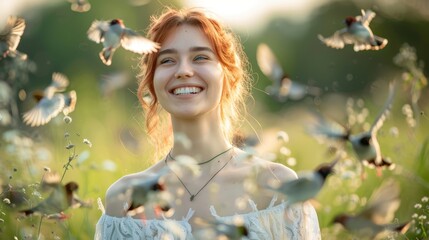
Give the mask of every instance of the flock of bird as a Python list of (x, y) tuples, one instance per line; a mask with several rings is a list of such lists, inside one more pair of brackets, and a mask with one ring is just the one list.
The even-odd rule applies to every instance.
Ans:
[[(409, 228), (409, 222), (398, 224), (391, 223), (394, 212), (399, 208), (399, 187), (396, 183), (390, 182), (378, 189), (373, 195), (364, 210), (360, 213), (354, 216), (342, 214), (335, 217), (334, 222), (342, 224), (346, 229), (354, 233), (363, 234), (372, 238), (387, 230), (404, 233)], [(394, 165), (382, 155), (377, 138), (377, 132), (381, 128), (392, 105), (395, 89), (395, 83), (390, 83), (389, 92), (384, 106), (368, 131), (353, 134), (346, 127), (332, 128), (334, 123), (320, 115), (316, 114), (318, 122), (311, 130), (312, 134), (350, 143), (360, 163), (375, 167), (380, 175), (382, 168), (390, 167)], [(93, 21), (87, 32), (89, 40), (102, 44), (103, 48), (99, 55), (102, 62), (106, 65), (111, 65), (114, 53), (120, 47), (138, 54), (149, 54), (155, 52), (160, 48), (159, 44), (151, 41), (124, 25), (123, 21), (119, 19), (114, 19), (109, 21)], [(32, 127), (44, 125), (48, 123), (61, 112), (66, 116), (75, 109), (77, 95), (74, 90), (65, 92), (69, 84), (67, 77), (60, 73), (52, 73), (52, 83), (43, 90), (34, 92), (33, 96), (37, 103), (34, 107), (23, 114), (23, 122)], [(267, 44), (261, 43), (257, 49), (257, 62), (263, 74), (272, 80), (272, 85), (267, 87), (267, 92), (278, 101), (283, 102), (289, 99), (294, 100), (299, 100), (307, 96), (319, 96), (322, 91), (318, 88), (298, 83), (289, 78)], [(362, 10), (362, 15), (345, 18), (346, 27), (337, 31), (329, 37), (318, 36), (321, 42), (329, 47), (340, 49), (348, 44), (353, 45), (354, 51), (383, 49), (388, 43), (387, 39), (374, 35), (369, 26), (371, 20), (375, 17), (375, 13), (369, 10)], [(78, 188), (77, 182), (70, 182), (64, 185), (58, 180), (58, 176), (50, 175), (41, 182), (41, 187), (51, 189), (51, 194), (43, 201), (31, 208), (19, 211), (26, 215), (37, 213), (59, 219), (65, 218), (62, 212), (70, 207), (83, 206), (89, 206), (85, 202), (79, 199), (75, 193)], [(287, 196), (290, 204), (306, 201), (317, 196), (323, 187), (325, 180), (329, 175), (334, 173), (334, 168), (339, 160), (338, 158), (330, 163), (321, 165), (313, 171), (299, 175), (299, 179), (268, 187)], [(28, 56), (18, 51), (18, 46), (25, 29), (25, 19), (14, 16), (10, 16), (6, 24), (0, 32), (0, 62), (7, 57), (26, 60)], [(161, 176), (157, 176), (149, 181), (132, 184), (127, 194), (131, 194), (132, 203), (127, 210), (131, 212), (153, 200), (149, 195), (163, 192), (165, 188), (160, 181)], [(2, 200), (8, 199), (9, 203), (22, 205), (22, 196), (11, 186), (4, 186), (1, 195)], [(72, 0), (72, 9), (76, 11), (87, 11), (91, 8), (86, 0)], [(241, 237), (248, 231), (238, 224), (235, 229), (239, 228)], [(233, 230), (217, 233), (228, 236)], [(164, 211), (168, 209), (168, 203), (160, 208)], [(218, 227), (221, 223), (209, 223)]]

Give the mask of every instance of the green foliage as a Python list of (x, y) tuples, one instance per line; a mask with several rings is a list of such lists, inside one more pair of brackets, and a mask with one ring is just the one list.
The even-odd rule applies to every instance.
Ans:
[[(314, 168), (321, 163), (331, 161), (328, 149), (329, 144), (318, 142), (306, 132), (309, 119), (308, 110), (335, 109), (336, 118), (347, 121), (346, 101), (349, 97), (363, 102), (369, 114), (356, 128), (361, 129), (374, 118), (382, 104), (387, 83), (395, 79), (401, 81), (392, 112), (379, 134), (382, 152), (398, 166), (393, 171), (385, 170), (381, 178), (376, 176), (374, 170), (367, 169), (368, 177), (364, 182), (355, 173), (358, 165), (349, 145), (343, 146), (348, 155), (342, 170), (330, 178), (317, 198), (319, 205), (317, 210), (324, 239), (343, 239), (352, 238), (339, 226), (331, 224), (333, 217), (340, 212), (356, 213), (364, 206), (372, 191), (388, 178), (399, 180), (401, 187), (401, 206), (395, 215), (396, 222), (415, 220), (407, 235), (407, 239), (427, 239), (429, 223), (423, 216), (429, 217), (427, 201), (421, 200), (429, 196), (429, 119), (425, 114), (429, 109), (426, 84), (419, 85), (419, 102), (410, 102), (407, 84), (416, 73), (393, 62), (404, 42), (414, 47), (418, 57), (413, 66), (420, 71), (418, 78), (421, 83), (426, 71), (419, 62), (429, 62), (427, 47), (427, 20), (396, 19), (382, 12), (371, 22), (374, 32), (389, 39), (388, 47), (379, 51), (354, 52), (350, 46), (340, 50), (331, 49), (321, 44), (316, 34), (328, 35), (343, 26), (344, 13), (357, 16), (361, 9), (350, 1), (335, 1), (316, 11), (307, 22), (293, 22), (282, 16), (275, 16), (264, 29), (249, 36), (241, 33), (246, 52), (255, 73), (254, 93), (255, 105), (250, 112), (258, 122), (252, 124), (263, 141), (259, 150), (263, 153), (274, 153), (274, 160), (290, 167), (297, 172)], [(12, 208), (5, 202), (0, 203), (0, 239), (29, 236), (36, 238), (40, 221), (38, 216), (24, 217), (16, 211), (38, 203), (47, 196), (39, 195), (39, 186), (46, 167), (55, 172), (64, 173), (64, 182), (73, 180), (79, 183), (79, 197), (92, 202), (92, 208), (68, 209), (69, 219), (60, 221), (44, 219), (40, 230), (45, 239), (92, 239), (97, 221), (101, 214), (96, 199), (103, 198), (108, 187), (123, 175), (144, 170), (154, 162), (152, 149), (146, 138), (141, 110), (135, 94), (138, 56), (120, 48), (115, 54), (112, 66), (106, 67), (97, 56), (102, 47), (87, 39), (86, 32), (92, 21), (122, 18), (129, 27), (144, 33), (152, 14), (159, 12), (164, 3), (152, 1), (142, 6), (132, 6), (121, 0), (114, 1), (92, 0), (91, 11), (84, 13), (72, 12), (68, 2), (49, 7), (27, 18), (27, 28), (19, 47), (38, 68), (28, 67), (28, 74), (19, 68), (21, 82), (12, 91), (19, 113), (14, 115), (15, 124), (11, 126), (0, 126), (0, 181), (3, 193), (9, 183), (28, 196), (22, 206)], [(64, 72), (71, 81), (69, 88), (76, 90), (78, 97), (76, 110), (70, 114), (73, 122), (65, 123), (60, 115), (45, 126), (32, 128), (23, 125), (20, 116), (35, 103), (30, 97), (30, 93), (49, 84), (52, 72)], [(275, 52), (281, 64), (293, 80), (322, 88), (326, 93), (319, 99), (308, 98), (300, 102), (278, 103), (262, 91), (271, 83), (258, 69), (255, 57), (256, 47), (261, 42), (267, 43)], [(104, 97), (99, 88), (101, 75), (126, 70), (132, 77), (126, 86)], [(6, 64), (6, 60), (0, 60), (0, 77), (9, 78)], [(290, 142), (277, 142), (277, 131), (286, 131)], [(17, 95), (20, 89), (27, 91), (27, 98), (21, 101)], [(168, 1), (169, 6), (181, 6), (180, 1)], [(403, 105), (415, 104), (405, 112)], [(422, 204), (422, 208), (415, 208), (415, 204)], [(93, 144), (84, 143), (85, 138)], [(419, 117), (420, 121), (410, 124)], [(415, 103), (420, 112), (416, 112)]]

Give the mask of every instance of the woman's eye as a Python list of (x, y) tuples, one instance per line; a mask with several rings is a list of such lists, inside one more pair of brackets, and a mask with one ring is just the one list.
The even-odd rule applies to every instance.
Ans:
[(194, 58), (195, 61), (208, 60), (209, 58), (207, 56), (199, 55)]
[(174, 61), (173, 60), (169, 58), (165, 58), (165, 59), (160, 60), (160, 64), (170, 63)]

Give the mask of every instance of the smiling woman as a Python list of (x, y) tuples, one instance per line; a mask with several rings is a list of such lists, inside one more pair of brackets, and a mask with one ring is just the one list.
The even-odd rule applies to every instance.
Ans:
[[(203, 11), (192, 9), (178, 10), (168, 9), (160, 17), (154, 18), (149, 33), (149, 39), (162, 45), (159, 52), (147, 56), (143, 59), (141, 80), (138, 95), (146, 114), (148, 133), (154, 140), (157, 153), (165, 155), (147, 170), (125, 176), (111, 185), (106, 194), (106, 208), (97, 225), (95, 239), (215, 239), (220, 236), (230, 239), (321, 239), (316, 211), (309, 203), (287, 204), (287, 200), (270, 189), (266, 184), (287, 182), (297, 178), (295, 172), (283, 165), (267, 161), (251, 155), (233, 146), (232, 139), (239, 118), (245, 117), (240, 110), (248, 93), (249, 79), (246, 69), (247, 58), (242, 54), (241, 46), (234, 36), (215, 19), (206, 15)], [(166, 121), (159, 121), (158, 116), (161, 108), (166, 115)], [(149, 95), (150, 101), (143, 100)]]

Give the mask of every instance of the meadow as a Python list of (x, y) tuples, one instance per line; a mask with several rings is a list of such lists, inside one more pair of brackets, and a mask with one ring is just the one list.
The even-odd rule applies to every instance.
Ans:
[[(317, 211), (323, 239), (359, 239), (346, 231), (341, 225), (331, 223), (338, 213), (355, 214), (365, 207), (372, 193), (385, 182), (392, 179), (400, 185), (400, 205), (391, 223), (412, 222), (405, 235), (390, 234), (385, 239), (429, 239), (429, 103), (425, 63), (429, 62), (426, 41), (422, 36), (427, 33), (428, 16), (404, 5), (405, 12), (416, 14), (408, 18), (391, 11), (379, 1), (374, 4), (369, 1), (333, 1), (319, 9), (305, 24), (291, 21), (274, 14), (266, 27), (254, 33), (238, 31), (248, 56), (254, 81), (252, 98), (248, 102), (249, 113), (241, 131), (247, 136), (258, 139), (257, 144), (248, 150), (268, 160), (281, 163), (298, 172), (312, 170), (322, 163), (333, 161), (336, 152), (343, 156), (313, 203)], [(125, 174), (142, 171), (158, 160), (153, 157), (154, 151), (145, 134), (143, 114), (136, 95), (139, 56), (121, 49), (116, 52), (111, 66), (104, 66), (98, 57), (101, 46), (89, 40), (85, 34), (94, 19), (125, 18), (125, 23), (143, 33), (151, 14), (158, 13), (162, 5), (181, 6), (181, 1), (153, 1), (140, 6), (113, 0), (109, 5), (93, 0), (91, 10), (81, 13), (70, 10), (70, 4), (56, 2), (38, 6), (33, 15), (24, 11), (27, 25), (18, 50), (29, 55), (25, 62), (9, 57), (0, 59), (0, 84), (0, 102), (0, 189), (2, 200), (0, 204), (0, 239), (93, 239), (96, 224), (101, 214), (96, 198), (103, 200), (108, 186)], [(365, 167), (366, 178), (362, 179), (359, 172), (361, 167), (350, 144), (316, 137), (309, 130), (315, 123), (313, 112), (319, 112), (349, 127), (352, 133), (367, 130), (379, 113), (388, 93), (388, 84), (396, 81), (395, 96), (387, 118), (378, 132), (378, 139), (382, 152), (396, 167), (384, 170), (378, 177), (375, 170)], [(317, 38), (317, 34), (328, 35), (343, 26), (341, 21), (345, 11), (350, 15), (358, 15), (361, 8), (374, 8), (378, 15), (373, 21), (375, 31), (390, 40), (385, 49), (355, 53), (350, 45), (338, 50), (326, 47)], [(75, 90), (78, 98), (75, 110), (66, 117), (61, 113), (43, 126), (31, 127), (23, 123), (22, 115), (36, 104), (30, 95), (37, 89), (46, 87), (50, 83), (52, 72), (63, 72), (71, 81), (66, 91)], [(272, 83), (260, 70), (255, 58), (257, 46), (263, 41), (273, 49), (282, 65), (295, 81), (319, 87), (323, 91), (319, 97), (307, 96), (299, 100), (278, 101), (267, 93), (266, 87)], [(63, 177), (62, 183), (73, 181), (79, 184), (77, 195), (90, 206), (65, 210), (64, 217), (49, 219), (35, 215), (25, 216), (19, 212), (43, 200), (48, 196), (38, 189), (47, 172), (55, 172)], [(25, 199), (14, 207), (7, 201), (10, 186)], [(104, 76), (127, 79), (117, 88), (109, 89)], [(2, 111), (9, 111), (8, 120)]]

